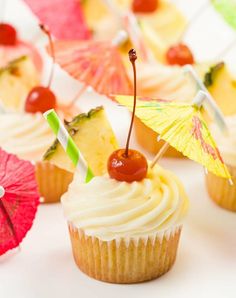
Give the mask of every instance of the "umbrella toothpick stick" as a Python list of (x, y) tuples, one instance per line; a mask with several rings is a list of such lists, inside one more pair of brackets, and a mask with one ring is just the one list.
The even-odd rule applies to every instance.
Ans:
[(162, 157), (169, 147), (170, 146), (169, 143), (165, 142), (165, 143), (158, 152), (157, 154), (151, 163), (150, 168), (153, 168), (155, 165)]

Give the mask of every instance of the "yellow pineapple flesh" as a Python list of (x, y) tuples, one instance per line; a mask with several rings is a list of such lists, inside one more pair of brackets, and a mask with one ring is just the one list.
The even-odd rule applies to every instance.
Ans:
[(26, 56), (23, 56), (11, 62), (5, 67), (0, 69), (0, 103), (7, 109), (18, 111), (23, 110), (24, 105), (26, 97), (31, 89), (35, 86), (39, 84), (39, 79), (37, 71), (31, 59)]
[[(91, 109), (87, 114), (81, 114), (73, 118), (73, 120), (66, 125), (68, 131), (95, 175), (103, 175), (107, 170), (107, 160), (111, 153), (118, 148), (117, 140), (113, 132), (104, 110), (102, 106), (95, 109)], [(56, 140), (44, 155), (44, 159), (49, 161), (60, 168), (72, 172), (76, 169), (58, 141)]]
[(236, 114), (236, 78), (234, 78), (225, 64), (223, 64), (214, 74), (210, 83), (208, 83), (208, 89), (212, 96), (215, 100), (219, 107), (225, 115), (231, 115)]

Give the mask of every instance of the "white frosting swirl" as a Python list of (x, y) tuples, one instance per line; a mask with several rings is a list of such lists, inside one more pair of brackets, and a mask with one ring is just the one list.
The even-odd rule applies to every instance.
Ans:
[[(181, 67), (175, 66), (171, 66), (171, 67), (155, 63), (137, 63), (137, 94), (141, 96), (145, 96), (153, 98), (173, 100), (189, 101), (193, 99), (193, 98), (196, 93), (196, 86), (189, 76), (184, 74)], [(132, 82), (133, 75), (132, 70), (129, 71), (129, 76)]]
[(226, 125), (227, 123), (228, 130), (226, 133), (222, 133), (217, 126), (214, 122), (211, 126), (211, 131), (214, 138), (225, 163), (232, 166), (236, 166), (236, 115), (232, 116), (225, 117)]
[(71, 223), (78, 228), (83, 230), (88, 235), (97, 237), (102, 240), (107, 241), (123, 237), (139, 237), (152, 235), (170, 228), (180, 225), (188, 207), (188, 200), (181, 184), (177, 178), (171, 173), (157, 166), (153, 170), (149, 170), (147, 177), (141, 181), (132, 183), (120, 182), (110, 178), (107, 175), (93, 178), (88, 184), (80, 183), (77, 176), (75, 175), (67, 193), (62, 198), (62, 203), (66, 218)]
[(32, 114), (30, 113), (7, 113), (5, 114), (0, 114), (0, 147), (1, 147), (8, 152), (15, 154), (19, 157), (26, 160), (37, 161), (41, 160), (43, 155), (50, 146), (55, 138), (55, 137), (41, 113)]

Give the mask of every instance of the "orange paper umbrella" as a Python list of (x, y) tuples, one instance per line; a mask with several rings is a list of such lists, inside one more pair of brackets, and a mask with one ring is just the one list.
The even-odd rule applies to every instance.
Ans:
[(132, 94), (132, 88), (121, 57), (116, 45), (116, 41), (112, 42), (108, 41), (54, 41), (55, 57), (55, 61), (67, 72), (73, 77), (83, 83), (85, 87), (90, 86), (98, 93), (108, 96), (111, 94)]
[(34, 166), (28, 161), (21, 160), (14, 155), (6, 153), (6, 152), (0, 149), (0, 255), (13, 248), (17, 247), (31, 227), (36, 213), (39, 202), (39, 195), (36, 183)]
[[(199, 105), (198, 99), (203, 100), (205, 93), (200, 90), (194, 103), (190, 104), (179, 102), (175, 102), (160, 100), (146, 100), (140, 97), (137, 101), (136, 112), (136, 116), (146, 125), (159, 134), (161, 138), (189, 158), (203, 165), (211, 172), (219, 176), (230, 179), (230, 175), (225, 165), (214, 140), (203, 118)], [(121, 104), (132, 110), (132, 97), (126, 96), (116, 96), (115, 99)]]

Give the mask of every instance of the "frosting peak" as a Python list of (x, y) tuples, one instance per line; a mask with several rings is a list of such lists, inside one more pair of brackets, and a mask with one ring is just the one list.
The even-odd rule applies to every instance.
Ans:
[(15, 154), (19, 157), (26, 160), (38, 161), (42, 159), (42, 157), (46, 150), (52, 143), (55, 138), (48, 125), (43, 117), (41, 113), (32, 114), (28, 113), (7, 113), (5, 114), (0, 114), (0, 146), (5, 150), (11, 153)]
[(134, 182), (130, 183), (117, 181), (108, 177), (107, 175), (93, 178), (88, 184), (80, 183), (76, 175), (68, 191), (62, 198), (62, 202), (65, 214), (69, 222), (79, 228), (83, 229), (87, 235), (95, 236), (103, 240), (110, 240), (122, 237), (137, 237), (151, 235), (165, 230), (172, 226), (180, 225), (188, 205), (188, 201), (182, 186), (178, 180), (174, 175), (158, 166), (156, 166), (154, 170), (150, 170), (146, 178), (139, 182)]
[[(182, 68), (178, 66), (167, 66), (156, 63), (152, 64), (148, 63), (137, 63), (137, 94), (141, 96), (145, 96), (153, 98), (161, 98), (171, 100), (175, 100), (188, 101), (192, 99), (196, 93), (196, 86), (189, 76), (184, 74)], [(129, 77), (132, 78), (132, 73), (133, 72), (129, 71)]]

